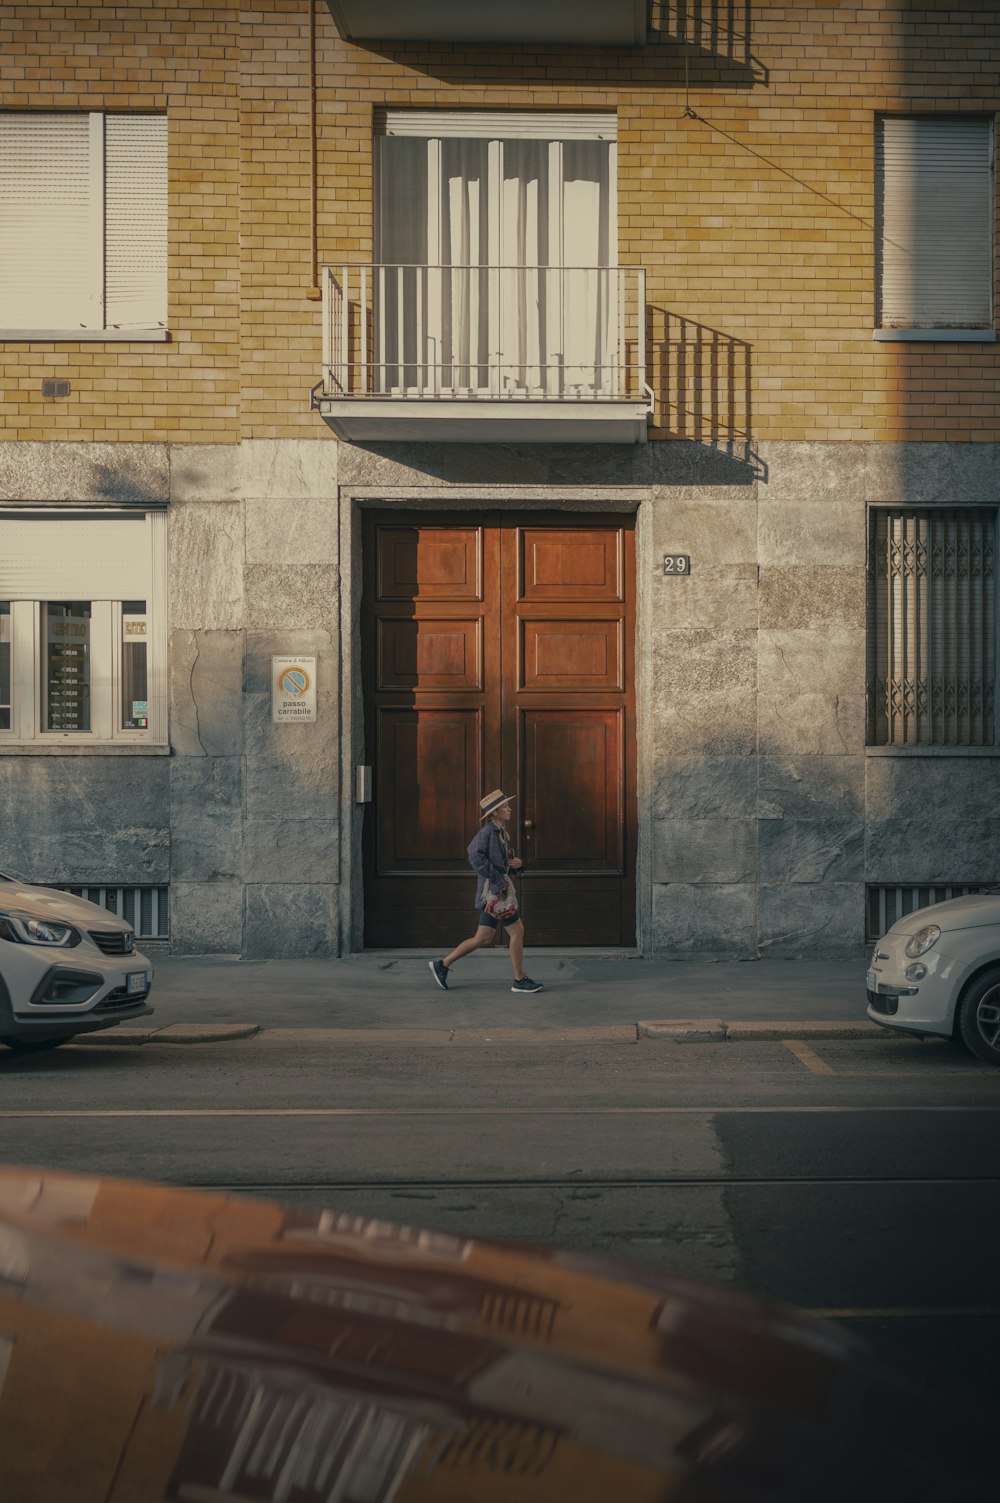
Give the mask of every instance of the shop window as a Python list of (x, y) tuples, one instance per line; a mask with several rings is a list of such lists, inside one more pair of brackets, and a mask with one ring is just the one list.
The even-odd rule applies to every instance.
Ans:
[[(164, 619), (165, 519), (160, 514), (113, 517), (67, 513), (0, 517), (0, 670), (0, 739), (19, 743), (166, 744), (166, 640)], [(138, 584), (145, 593), (124, 595), (124, 588)]]

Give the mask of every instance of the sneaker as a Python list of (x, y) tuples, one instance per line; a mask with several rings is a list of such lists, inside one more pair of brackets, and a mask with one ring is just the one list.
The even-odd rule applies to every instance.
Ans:
[(432, 960), (427, 963), (432, 974), (439, 987), (443, 989), (448, 989), (448, 967), (440, 960)]
[(513, 993), (537, 993), (544, 989), (542, 983), (533, 980), (526, 975), (519, 980), (515, 980), (510, 988)]

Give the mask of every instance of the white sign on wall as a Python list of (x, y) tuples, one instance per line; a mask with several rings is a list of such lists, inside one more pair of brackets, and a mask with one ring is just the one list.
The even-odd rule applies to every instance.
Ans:
[(285, 724), (314, 722), (317, 717), (316, 692), (316, 660), (315, 656), (301, 657), (272, 656), (272, 722)]

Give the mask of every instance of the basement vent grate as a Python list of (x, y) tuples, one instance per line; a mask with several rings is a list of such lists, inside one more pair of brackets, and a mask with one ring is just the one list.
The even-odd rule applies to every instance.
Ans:
[(46, 884), (91, 902), (106, 909), (132, 925), (139, 940), (167, 941), (169, 937), (169, 890), (168, 886), (83, 885), (54, 882)]
[(866, 942), (874, 943), (901, 918), (934, 904), (957, 897), (988, 890), (994, 884), (986, 883), (923, 885), (900, 884), (868, 886), (866, 892)]

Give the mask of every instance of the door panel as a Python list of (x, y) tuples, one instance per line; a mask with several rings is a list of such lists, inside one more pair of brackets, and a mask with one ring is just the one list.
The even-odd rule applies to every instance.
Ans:
[(521, 717), (523, 818), (532, 820), (528, 834), (533, 872), (549, 871), (622, 873), (623, 839), (621, 798), (622, 766), (622, 715), (620, 710), (524, 710)]
[(362, 664), (365, 698), (367, 760), (374, 764), (373, 801), (364, 812), (365, 945), (450, 947), (473, 928), (475, 884), (464, 853), (478, 822), (478, 799), (497, 785), (516, 794), (511, 840), (527, 865), (519, 885), (529, 944), (631, 944), (635, 933), (634, 535), (630, 520), (533, 515), (419, 516), (368, 513), (363, 532)]

